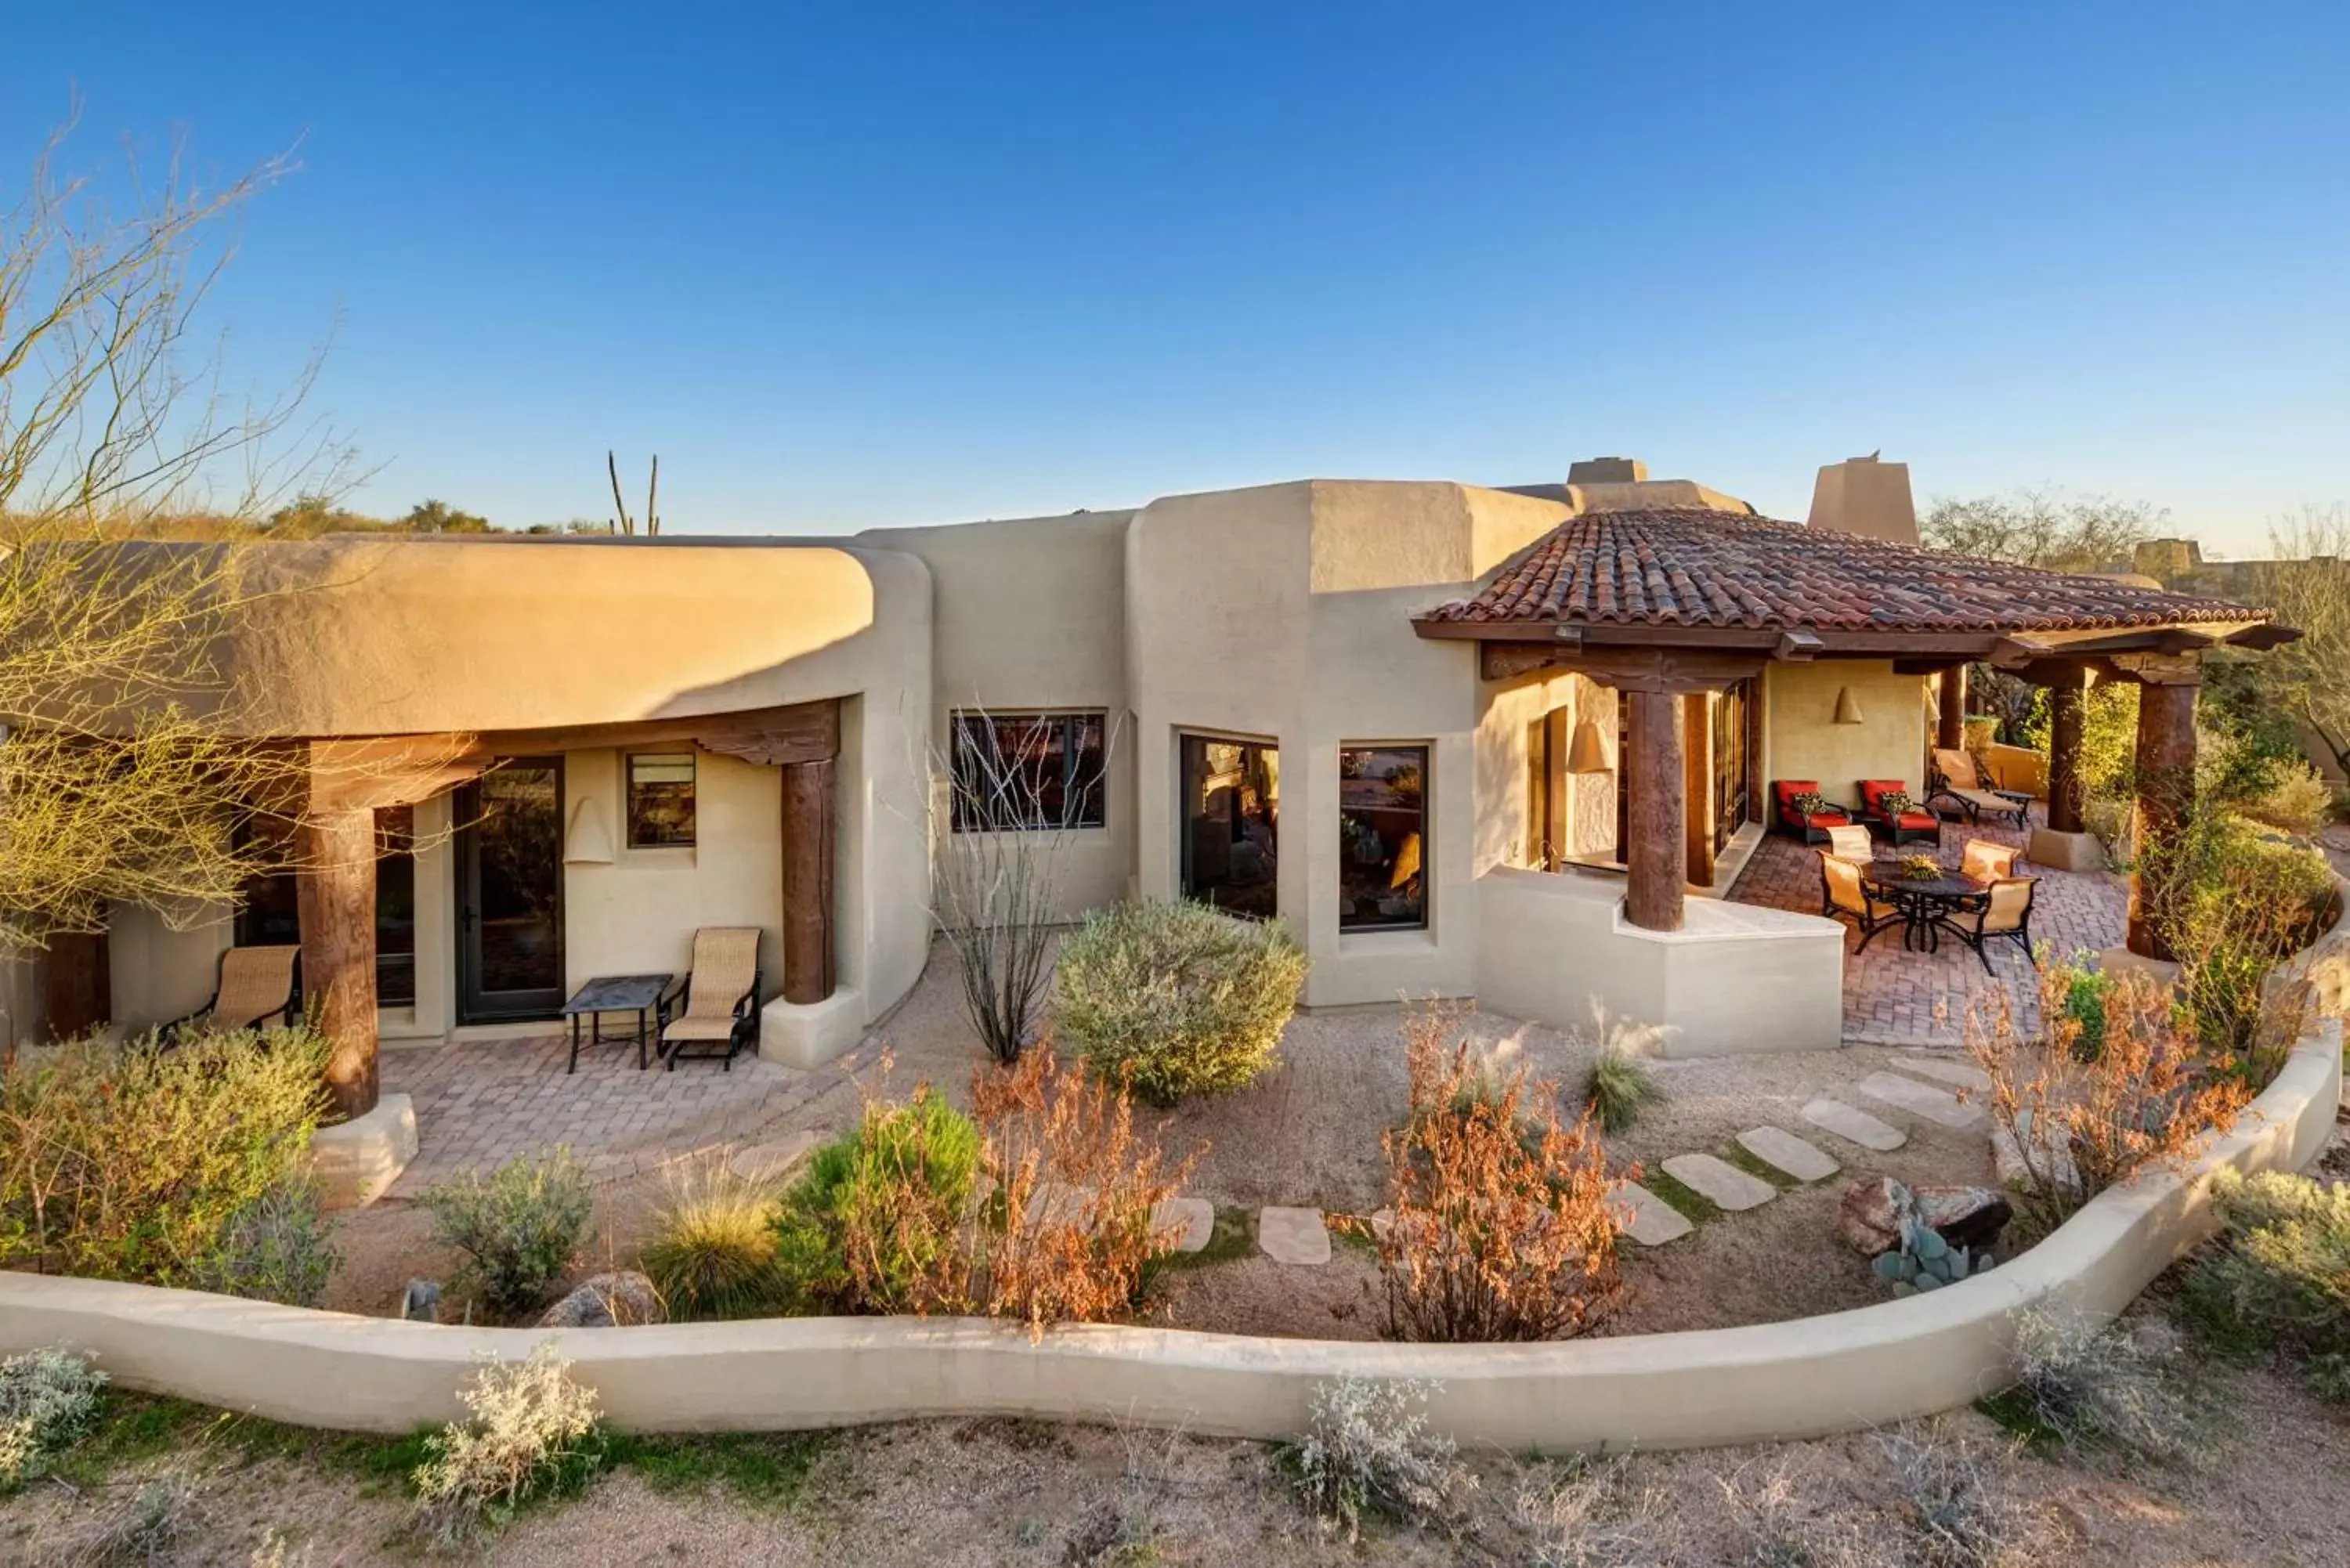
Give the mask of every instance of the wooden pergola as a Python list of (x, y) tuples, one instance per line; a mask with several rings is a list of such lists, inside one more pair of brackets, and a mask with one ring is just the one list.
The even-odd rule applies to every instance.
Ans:
[(308, 756), (308, 798), (299, 815), (295, 855), (305, 992), (318, 1005), (320, 1027), (334, 1045), (327, 1077), (337, 1107), (352, 1118), (373, 1109), (379, 1097), (375, 920), (377, 809), (417, 804), (482, 774), (503, 757), (577, 750), (691, 743), (705, 751), (781, 770), (783, 997), (795, 1004), (822, 1002), (835, 990), (834, 857), (839, 704), (829, 701), (712, 715), (524, 731), (317, 739), (301, 742)]
[[(1419, 637), (1477, 642), (1482, 680), (1498, 683), (1571, 670), (1618, 691), (1627, 707), (1627, 747), (1618, 767), (1626, 801), (1627, 919), (1648, 930), (1679, 929), (1687, 885), (1711, 880), (1711, 840), (1691, 827), (1688, 803), (1702, 781), (1703, 715), (1711, 695), (1779, 663), (1888, 659), (1898, 673), (1941, 676), (1937, 743), (1961, 745), (1966, 667), (1983, 661), (2052, 691), (2049, 827), (2080, 832), (2084, 694), (2092, 678), (2139, 684), (2136, 784), (2142, 832), (2157, 843), (2172, 836), (2193, 802), (2196, 706), (2205, 652), (2223, 645), (2261, 650), (2298, 636), (2258, 609), (2167, 592), (2123, 578), (2045, 572), (1718, 510), (1594, 512), (1570, 520), (1499, 569), (1473, 597), (1440, 607), (1414, 620)], [(2129, 924), (2131, 950), (2164, 958), (2158, 931), (2142, 911), (2158, 906), (2159, 889), (2141, 888)], [(1747, 769), (1759, 814), (1764, 787), (1759, 765)]]

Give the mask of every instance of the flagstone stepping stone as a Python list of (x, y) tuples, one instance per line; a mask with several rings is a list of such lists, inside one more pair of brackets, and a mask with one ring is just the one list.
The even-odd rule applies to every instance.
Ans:
[(1947, 1092), (1916, 1079), (1896, 1074), (1880, 1072), (1868, 1075), (1856, 1085), (1861, 1094), (1894, 1105), (1943, 1127), (1958, 1130), (1975, 1130), (1986, 1120), (1980, 1106), (1964, 1104)]
[(1664, 1171), (1725, 1211), (1738, 1211), (1758, 1207), (1774, 1199), (1778, 1190), (1768, 1183), (1713, 1156), (1700, 1153), (1669, 1157), (1661, 1162)]
[(1855, 1144), (1881, 1153), (1898, 1149), (1908, 1140), (1906, 1132), (1871, 1115), (1835, 1099), (1823, 1096), (1810, 1101), (1800, 1113), (1807, 1121)]
[(1283, 1263), (1303, 1265), (1326, 1264), (1332, 1257), (1332, 1244), (1320, 1210), (1309, 1208), (1269, 1206), (1259, 1210), (1258, 1244), (1263, 1253)]
[(1740, 1145), (1764, 1162), (1804, 1182), (1817, 1182), (1835, 1174), (1841, 1169), (1840, 1163), (1816, 1146), (1779, 1127), (1766, 1125), (1741, 1132), (1736, 1138)]
[(822, 1140), (815, 1131), (800, 1131), (776, 1142), (752, 1145), (738, 1151), (729, 1163), (733, 1174), (750, 1180), (771, 1181), (782, 1178), (809, 1155)]
[(1626, 1182), (1617, 1186), (1616, 1196), (1631, 1209), (1631, 1220), (1624, 1233), (1645, 1247), (1659, 1247), (1686, 1235), (1694, 1229), (1693, 1222), (1651, 1191), (1635, 1183)]
[(1992, 1085), (1988, 1075), (1968, 1063), (1938, 1056), (1917, 1054), (1898, 1057), (1889, 1064), (1896, 1071), (1915, 1075), (1920, 1075), (1976, 1091), (1989, 1091)]
[(1193, 1254), (1203, 1250), (1212, 1238), (1215, 1218), (1213, 1205), (1204, 1199), (1175, 1196), (1162, 1200), (1153, 1208), (1150, 1222), (1153, 1231), (1157, 1233), (1180, 1225), (1180, 1234), (1175, 1244), (1175, 1251)]

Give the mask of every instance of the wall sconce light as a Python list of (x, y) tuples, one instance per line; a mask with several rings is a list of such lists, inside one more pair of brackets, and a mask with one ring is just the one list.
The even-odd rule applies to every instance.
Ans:
[(1837, 725), (1859, 725), (1865, 722), (1860, 708), (1849, 687), (1839, 688), (1833, 721)]
[(1613, 764), (1608, 756), (1605, 741), (1596, 722), (1586, 718), (1577, 722), (1571, 740), (1565, 771), (1573, 774), (1607, 774), (1613, 771)]

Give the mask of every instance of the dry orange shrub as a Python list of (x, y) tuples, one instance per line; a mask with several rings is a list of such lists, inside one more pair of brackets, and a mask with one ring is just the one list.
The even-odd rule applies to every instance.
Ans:
[(2022, 1169), (2013, 1189), (2025, 1218), (2043, 1232), (2061, 1223), (2089, 1199), (2146, 1167), (2179, 1166), (2191, 1157), (2206, 1131), (2226, 1132), (2251, 1095), (2229, 1054), (2203, 1050), (2168, 988), (2137, 971), (2115, 971), (2105, 996), (2103, 1044), (2094, 1050), (2081, 1049), (2081, 1023), (2066, 1012), (2070, 971), (2051, 963), (2039, 976), (2040, 1031), (2022, 1030), (2004, 994), (1969, 1013), (1966, 1028), (1970, 1054), (1991, 1082), (1985, 1097), (1992, 1116), (2019, 1153)]
[(1411, 1113), (1404, 1126), (1383, 1134), (1392, 1221), (1377, 1240), (1387, 1296), (1388, 1336), (1406, 1340), (1462, 1342), (1534, 1341), (1575, 1335), (1593, 1325), (1612, 1304), (1620, 1288), (1615, 1244), (1627, 1216), (1612, 1194), (1601, 1143), (1587, 1114), (1571, 1128), (1560, 1123), (1555, 1085), (1530, 1081), (1523, 1066), (1496, 1079), (1473, 1060), (1468, 1041), (1454, 1042), (1456, 1014), (1430, 1007), (1409, 1013), (1404, 1028)]

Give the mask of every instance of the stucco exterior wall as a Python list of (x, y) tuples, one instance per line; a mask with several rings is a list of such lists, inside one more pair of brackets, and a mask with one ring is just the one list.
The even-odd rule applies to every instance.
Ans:
[[(1766, 780), (1814, 779), (1828, 800), (1847, 806), (1857, 803), (1857, 781), (1866, 778), (1901, 778), (1914, 797), (1924, 798), (1924, 766), (1929, 736), (1922, 694), (1928, 677), (1896, 674), (1889, 660), (1837, 659), (1770, 663), (1764, 673), (1768, 715)], [(1838, 691), (1849, 688), (1865, 721), (1856, 726), (1834, 723)]]
[(1133, 886), (1135, 849), (1135, 757), (1126, 667), (1126, 534), (1131, 511), (1110, 511), (923, 528), (877, 530), (858, 535), (858, 542), (917, 556), (930, 568), (933, 587), (933, 707), (930, 719), (931, 766), (943, 770), (952, 741), (951, 715), (960, 709), (1011, 713), (1042, 711), (1100, 711), (1107, 715), (1108, 746), (1103, 827), (1062, 835), (1056, 906), (1066, 919), (1126, 897)]

